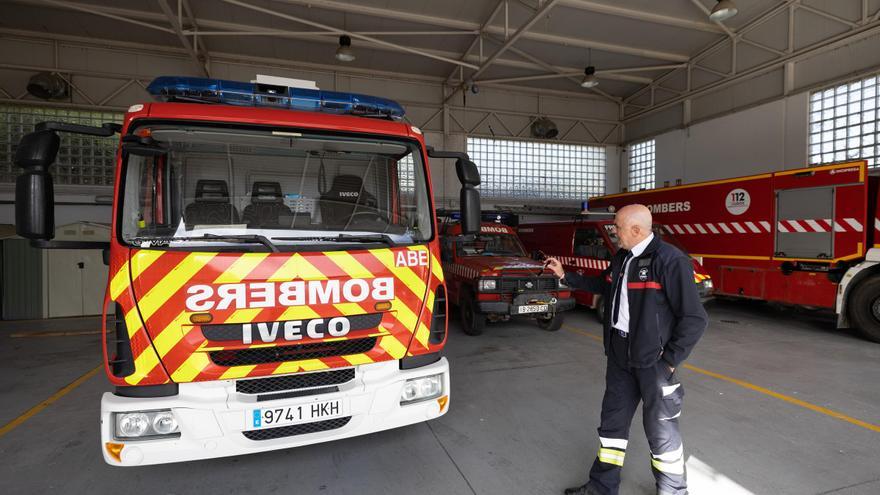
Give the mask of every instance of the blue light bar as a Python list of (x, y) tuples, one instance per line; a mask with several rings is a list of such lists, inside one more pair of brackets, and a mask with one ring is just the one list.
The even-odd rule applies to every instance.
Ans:
[(153, 80), (147, 88), (148, 92), (161, 101), (208, 103), (214, 103), (244, 106), (254, 106), (381, 118), (399, 120), (403, 118), (405, 112), (402, 106), (396, 102), (388, 99), (358, 94), (305, 89), (265, 84), (191, 77), (162, 76)]

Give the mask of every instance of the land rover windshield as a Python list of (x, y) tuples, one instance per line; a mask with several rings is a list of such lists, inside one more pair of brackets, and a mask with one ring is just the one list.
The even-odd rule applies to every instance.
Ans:
[(499, 234), (495, 233), (491, 234), (481, 233), (480, 235), (471, 240), (460, 240), (457, 247), (459, 256), (513, 256), (522, 257), (526, 256), (524, 249), (516, 236), (508, 234)]
[(276, 251), (313, 246), (317, 249), (361, 243), (397, 245), (424, 242), (432, 238), (432, 216), (424, 166), (418, 146), (414, 142), (390, 139), (345, 137), (301, 132), (224, 128), (193, 125), (153, 125), (136, 128), (133, 135), (153, 139), (158, 155), (129, 154), (125, 164), (118, 232), (124, 242), (135, 247), (161, 247), (204, 249), (252, 246), (253, 251), (266, 248)]

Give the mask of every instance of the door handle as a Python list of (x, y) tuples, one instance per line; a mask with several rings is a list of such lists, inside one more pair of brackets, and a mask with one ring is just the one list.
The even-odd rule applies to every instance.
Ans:
[(78, 261), (77, 266), (80, 269), (84, 269), (84, 265), (85, 266), (84, 262), (79, 262)]

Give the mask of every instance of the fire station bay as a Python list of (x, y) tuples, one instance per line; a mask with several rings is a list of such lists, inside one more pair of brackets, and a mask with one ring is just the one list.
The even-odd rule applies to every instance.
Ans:
[(880, 495), (880, 0), (0, 0), (0, 494), (595, 495)]

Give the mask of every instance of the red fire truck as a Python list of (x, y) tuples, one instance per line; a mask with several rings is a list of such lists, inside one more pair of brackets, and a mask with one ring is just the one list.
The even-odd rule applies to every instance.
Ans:
[(667, 231), (674, 234), (693, 256), (700, 258), (713, 279), (717, 295), (835, 310), (838, 316), (838, 327), (856, 326), (866, 338), (880, 342), (880, 206), (878, 196), (879, 177), (868, 175), (866, 162), (859, 161), (755, 175), (751, 176), (593, 198), (588, 203), (591, 210), (614, 209), (633, 203), (645, 204)]
[(449, 300), (459, 308), (463, 329), (469, 336), (482, 334), (487, 321), (507, 321), (513, 316), (525, 316), (534, 318), (540, 328), (551, 331), (559, 330), (564, 322), (562, 312), (573, 308), (575, 303), (570, 290), (560, 284), (558, 277), (544, 269), (544, 264), (528, 257), (513, 228), (499, 223), (483, 223), (477, 236), (462, 236), (462, 226), (459, 222), (444, 225), (441, 248), (442, 263), (447, 279)]
[[(190, 78), (161, 77), (148, 87), (160, 102), (133, 105), (120, 126), (89, 127), (46, 122), (22, 139), (15, 160), (24, 170), (16, 185), (17, 232), (42, 248), (104, 248), (110, 271), (105, 303), (105, 371), (115, 389), (101, 400), (101, 447), (106, 462), (120, 467), (253, 453), (350, 437), (438, 418), (448, 410), (450, 386), (448, 361), (440, 354), (446, 340), (446, 296), (427, 158), (456, 158), (466, 230), (474, 233), (479, 227), (479, 174), (464, 153), (437, 152), (426, 146), (420, 129), (400, 122), (404, 109), (388, 99), (276, 85)], [(53, 241), (52, 165), (59, 146), (59, 131), (108, 136), (120, 131), (110, 245)]]
[[(600, 220), (580, 217), (572, 220), (519, 225), (518, 231), (519, 237), (527, 248), (558, 259), (564, 266), (567, 271), (573, 271), (583, 274), (597, 276), (609, 267), (612, 256), (618, 248), (618, 242), (611, 217)], [(694, 260), (694, 281), (702, 298), (705, 299), (712, 295), (713, 285), (711, 278), (699, 262)], [(576, 303), (597, 310), (597, 316), (602, 322), (604, 306), (601, 295), (578, 290), (573, 292)], [(686, 252), (673, 236), (663, 233), (659, 225), (654, 226), (655, 235), (660, 235), (663, 239)]]

